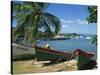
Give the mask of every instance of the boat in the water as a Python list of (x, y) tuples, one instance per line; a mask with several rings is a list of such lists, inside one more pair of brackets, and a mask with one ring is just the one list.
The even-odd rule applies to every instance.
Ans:
[(86, 39), (93, 39), (90, 37), (86, 37)]
[(37, 61), (46, 61), (57, 60), (62, 59), (69, 60), (71, 56), (71, 53), (67, 53), (65, 52), (59, 51), (49, 48), (44, 48), (36, 46), (35, 45), (36, 51), (36, 55)]
[(95, 54), (92, 52), (86, 52), (82, 50), (78, 49), (75, 51), (74, 52), (74, 56), (77, 61), (77, 65), (79, 70), (86, 69), (90, 69), (94, 67), (96, 65), (94, 57)]

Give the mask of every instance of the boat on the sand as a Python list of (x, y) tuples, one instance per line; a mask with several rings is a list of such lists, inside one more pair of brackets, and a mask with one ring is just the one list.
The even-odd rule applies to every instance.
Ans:
[(92, 52), (86, 52), (82, 50), (78, 49), (74, 51), (74, 56), (77, 61), (77, 65), (79, 70), (86, 69), (93, 69), (91, 68), (95, 67), (96, 64), (94, 56), (96, 55)]
[(12, 54), (12, 60), (18, 60), (29, 59), (33, 59), (35, 55), (35, 51), (33, 47), (31, 46), (26, 45), (17, 43), (13, 43), (11, 44)]
[(35, 46), (36, 50), (36, 55), (37, 61), (45, 61), (49, 60), (50, 61), (54, 60), (58, 60), (62, 59), (69, 60), (71, 56), (71, 53), (68, 53), (60, 51), (55, 50), (50, 48), (46, 48)]

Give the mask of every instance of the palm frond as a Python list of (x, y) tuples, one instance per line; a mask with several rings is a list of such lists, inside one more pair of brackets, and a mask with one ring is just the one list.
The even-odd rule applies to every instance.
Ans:
[(14, 17), (12, 18), (16, 18), (17, 22), (17, 26), (15, 30), (15, 34), (16, 38), (20, 36), (22, 36), (26, 42), (27, 41), (28, 43), (32, 43), (35, 42), (36, 44), (37, 33), (38, 35), (38, 30), (39, 28), (43, 28), (45, 32), (46, 31), (48, 33), (50, 33), (55, 32), (56, 34), (60, 31), (61, 25), (61, 24), (58, 18), (55, 16), (49, 13), (45, 13), (45, 9), (47, 8), (49, 4), (48, 3), (34, 2), (17, 2), (15, 1), (11, 3), (13, 7), (13, 15)]
[(56, 35), (57, 34), (58, 34), (61, 28), (61, 23), (59, 19), (55, 16), (51, 14), (47, 13), (46, 13), (43, 15), (47, 18), (46, 19), (50, 25), (50, 26), (54, 27)]

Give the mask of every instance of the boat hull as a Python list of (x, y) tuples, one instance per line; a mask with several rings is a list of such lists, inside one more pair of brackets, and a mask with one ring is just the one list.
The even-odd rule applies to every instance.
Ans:
[(93, 53), (88, 53), (81, 50), (77, 49), (75, 52), (77, 63), (78, 68), (79, 70), (83, 69), (83, 68), (86, 64), (91, 63), (89, 62), (94, 59), (91, 59), (95, 56), (94, 55)]
[(35, 51), (33, 47), (28, 46), (15, 43), (12, 43), (12, 60), (18, 60), (29, 59), (33, 59), (35, 56)]
[(72, 56), (70, 55), (72, 54), (68, 53), (57, 51), (50, 49), (46, 48), (36, 47), (36, 53), (37, 61), (49, 61), (47, 60), (51, 61), (49, 60), (59, 59), (63, 59), (70, 60), (68, 59)]

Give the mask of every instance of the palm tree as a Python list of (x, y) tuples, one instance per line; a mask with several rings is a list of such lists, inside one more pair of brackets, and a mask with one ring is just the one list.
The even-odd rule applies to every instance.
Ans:
[[(12, 3), (13, 11), (12, 9), (13, 13), (12, 15), (15, 19), (16, 17), (17, 22), (17, 26), (15, 32), (15, 36), (16, 38), (21, 36), (22, 37), (24, 38), (24, 41), (28, 41), (27, 42), (35, 45), (36, 47), (36, 41), (38, 33), (38, 31), (42, 30), (43, 32), (43, 30), (48, 32), (50, 33), (55, 32), (53, 33), (58, 34), (61, 28), (61, 24), (58, 18), (55, 16), (47, 12), (45, 12), (45, 10), (48, 6), (50, 4), (45, 3), (27, 2), (12, 2), (11, 5)], [(36, 48), (35, 49), (36, 51)]]
[(53, 33), (58, 34), (61, 28), (61, 24), (58, 18), (55, 16), (47, 12), (45, 12), (45, 9), (50, 5), (46, 3), (32, 2), (21, 2), (17, 1), (16, 3), (16, 1), (12, 1), (12, 4), (11, 2), (13, 9), (13, 13), (12, 15), (14, 19), (15, 17), (17, 21), (17, 25), (15, 33), (16, 38), (20, 36), (23, 36), (25, 42), (26, 40), (28, 43), (32, 43), (32, 44), (36, 45), (36, 40), (39, 29), (40, 30), (48, 31), (50, 33), (55, 32)]

